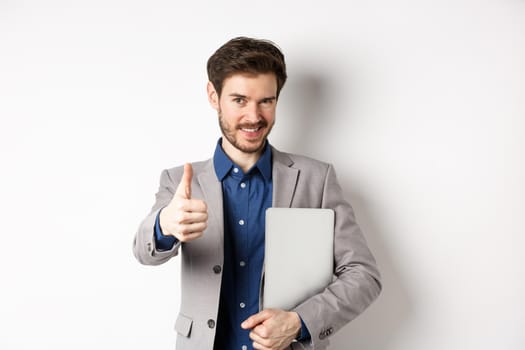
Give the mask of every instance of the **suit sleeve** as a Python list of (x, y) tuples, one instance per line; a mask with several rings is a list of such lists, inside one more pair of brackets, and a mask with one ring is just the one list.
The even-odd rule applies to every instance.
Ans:
[(337, 180), (333, 167), (328, 165), (323, 192), (322, 207), (334, 209), (335, 215), (334, 242), (334, 276), (333, 281), (323, 292), (308, 299), (295, 309), (306, 325), (311, 335), (308, 346), (310, 348), (324, 348), (329, 337), (365, 310), (378, 296), (381, 290), (380, 275), (374, 258), (359, 227), (356, 222), (354, 211), (350, 205), (343, 197), (342, 190)]
[(157, 216), (162, 208), (169, 204), (175, 192), (175, 183), (166, 169), (161, 173), (159, 190), (156, 195), (156, 201), (150, 213), (141, 223), (134, 239), (133, 246), (133, 252), (138, 261), (145, 265), (158, 265), (167, 261), (172, 257), (177, 255), (181, 244), (180, 242), (175, 243), (171, 249), (165, 250), (160, 250), (156, 247), (155, 232), (155, 224)]

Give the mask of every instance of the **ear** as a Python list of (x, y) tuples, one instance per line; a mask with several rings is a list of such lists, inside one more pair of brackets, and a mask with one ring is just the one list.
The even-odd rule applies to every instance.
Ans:
[(208, 100), (210, 104), (214, 109), (218, 111), (220, 109), (219, 102), (219, 97), (212, 82), (208, 80), (207, 87), (207, 92)]

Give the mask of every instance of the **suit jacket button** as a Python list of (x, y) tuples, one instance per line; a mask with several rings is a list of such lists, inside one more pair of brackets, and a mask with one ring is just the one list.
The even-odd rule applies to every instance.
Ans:
[(213, 268), (213, 270), (215, 274), (219, 274), (222, 270), (221, 266), (219, 265), (215, 265)]
[(215, 327), (215, 321), (211, 319), (210, 318), (207, 322), (209, 328), (211, 328), (211, 329)]

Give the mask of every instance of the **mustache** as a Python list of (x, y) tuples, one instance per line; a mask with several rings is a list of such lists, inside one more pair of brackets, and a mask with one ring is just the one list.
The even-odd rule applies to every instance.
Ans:
[(247, 128), (248, 129), (254, 129), (262, 127), (267, 127), (268, 125), (268, 124), (265, 120), (261, 120), (255, 123), (247, 123), (239, 124), (237, 127), (237, 129)]

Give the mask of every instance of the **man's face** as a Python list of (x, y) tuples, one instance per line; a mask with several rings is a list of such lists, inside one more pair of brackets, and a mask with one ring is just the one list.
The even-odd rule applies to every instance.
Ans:
[(277, 98), (277, 81), (273, 73), (255, 75), (241, 74), (236, 74), (224, 80), (221, 96), (218, 96), (212, 84), (208, 83), (208, 95), (211, 105), (218, 111), (220, 127), (223, 135), (223, 147), (225, 151), (234, 150), (244, 153), (256, 153), (261, 151), (264, 146), (266, 139), (274, 124)]

